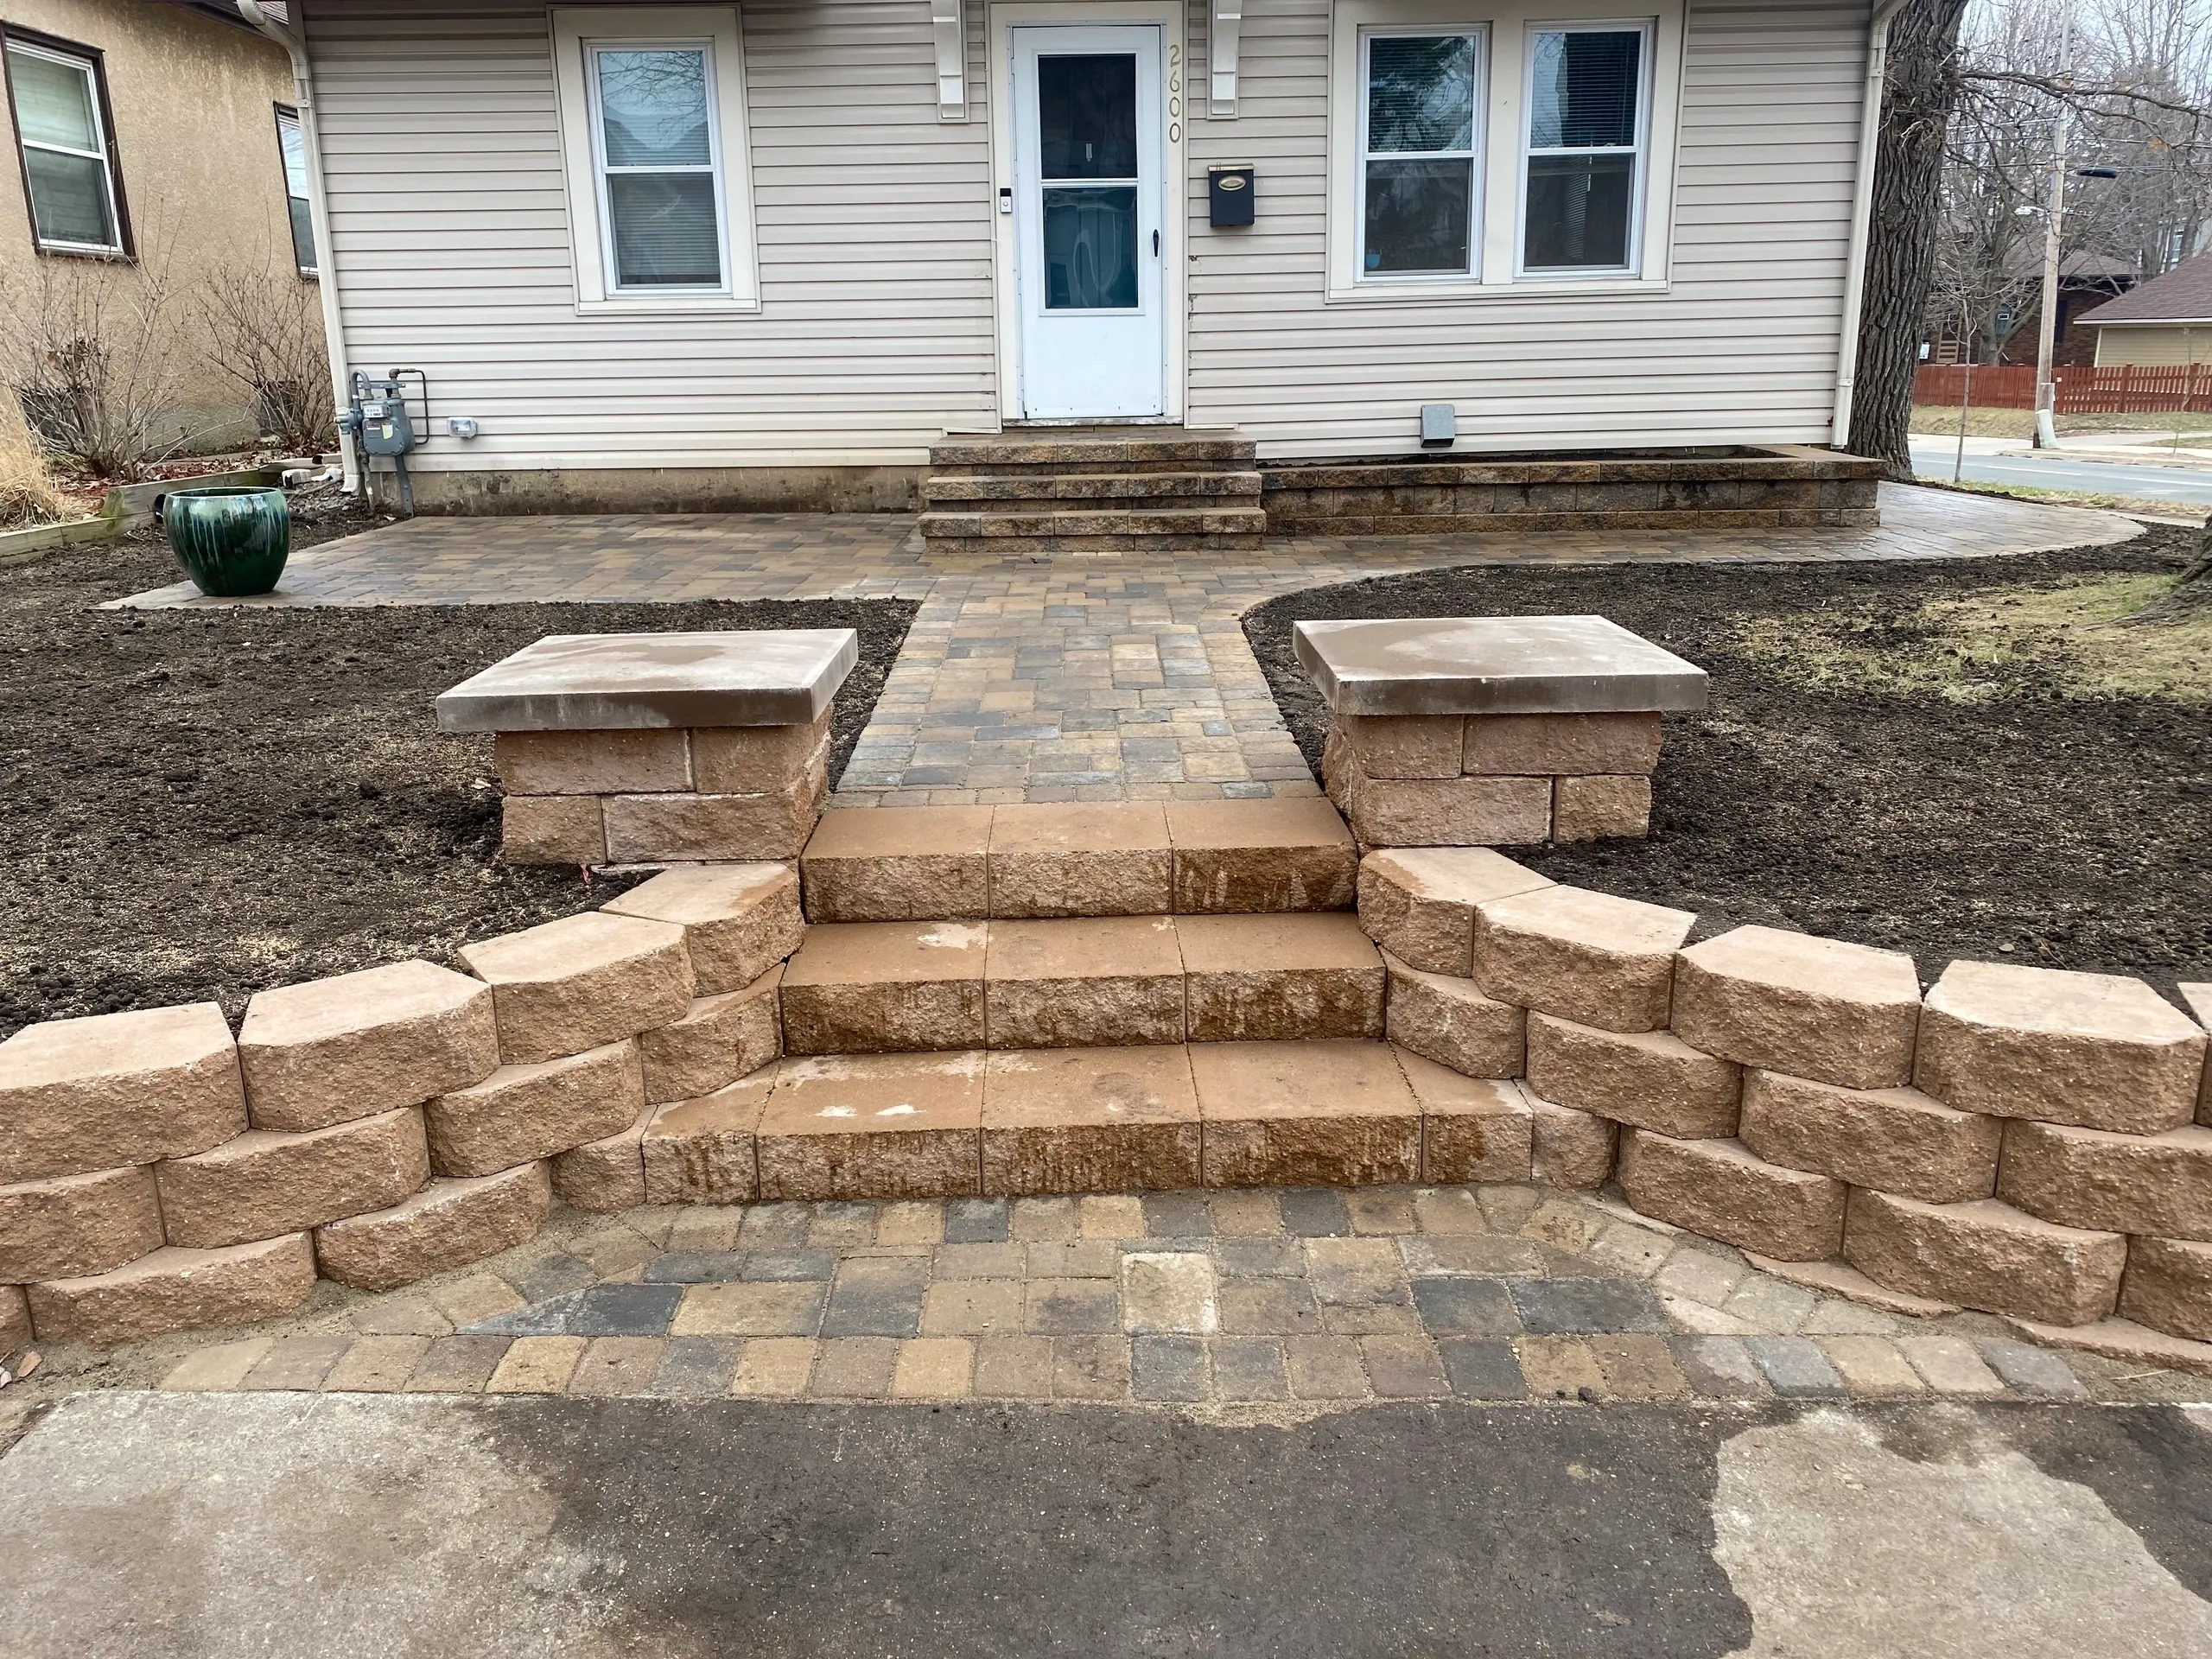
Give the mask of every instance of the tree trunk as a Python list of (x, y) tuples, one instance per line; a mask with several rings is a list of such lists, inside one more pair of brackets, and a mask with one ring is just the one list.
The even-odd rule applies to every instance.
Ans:
[(1958, 95), (1957, 44), (1967, 0), (1908, 0), (1891, 23), (1881, 107), (1849, 444), (1852, 453), (1882, 460), (1896, 479), (1912, 477), (1908, 435), (1913, 384), (1935, 259), (1937, 200), (1946, 131)]

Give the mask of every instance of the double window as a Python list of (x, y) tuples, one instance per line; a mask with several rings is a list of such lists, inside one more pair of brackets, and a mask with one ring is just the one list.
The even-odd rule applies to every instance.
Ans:
[(124, 256), (130, 251), (99, 54), (10, 33), (3, 41), (6, 78), (35, 236), (41, 250)]
[(553, 14), (570, 210), (576, 241), (577, 300), (581, 308), (708, 309), (751, 307), (756, 301), (746, 151), (742, 49), (734, 6), (556, 7)]
[(1339, 0), (1333, 94), (1338, 137), (1332, 137), (1331, 292), (1646, 280), (1646, 206), (1655, 194), (1654, 110), (1671, 114), (1674, 87), (1662, 76), (1662, 29), (1679, 38), (1677, 17), (1590, 22), (1544, 16), (1541, 0), (1477, 0), (1482, 16), (1460, 0)]
[(290, 233), (297, 269), (302, 276), (316, 276), (318, 266), (309, 194), (308, 172), (304, 139), (297, 111), (278, 105), (276, 113), (280, 158), (285, 184)]

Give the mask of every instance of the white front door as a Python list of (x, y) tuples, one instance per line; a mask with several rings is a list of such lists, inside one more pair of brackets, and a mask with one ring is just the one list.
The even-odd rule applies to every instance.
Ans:
[(1164, 194), (1161, 29), (1148, 25), (1018, 27), (1013, 29), (1015, 256), (1020, 327), (1021, 412), (1028, 419), (1128, 418), (1166, 413), (1166, 311), (1162, 251)]

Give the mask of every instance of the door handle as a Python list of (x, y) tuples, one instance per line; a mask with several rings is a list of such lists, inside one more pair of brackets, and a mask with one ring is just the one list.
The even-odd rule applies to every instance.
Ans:
[(1159, 230), (1155, 229), (1152, 233), (1152, 252), (1156, 258), (1159, 255), (1160, 251), (1160, 237)]

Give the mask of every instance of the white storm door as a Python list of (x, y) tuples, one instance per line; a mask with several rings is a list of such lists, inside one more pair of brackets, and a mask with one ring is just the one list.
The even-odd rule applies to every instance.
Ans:
[(1031, 419), (1127, 418), (1166, 412), (1166, 314), (1162, 262), (1164, 123), (1161, 105), (1161, 29), (1156, 25), (1014, 27), (1014, 201), (1022, 416)]

